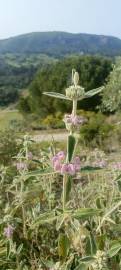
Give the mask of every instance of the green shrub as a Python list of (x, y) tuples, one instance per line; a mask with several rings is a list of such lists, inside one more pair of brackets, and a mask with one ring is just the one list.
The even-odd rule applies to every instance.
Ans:
[(91, 117), (89, 117), (89, 112), (88, 115), (88, 123), (81, 127), (80, 134), (80, 141), (85, 143), (86, 146), (91, 147), (98, 147), (96, 146), (103, 147), (104, 145), (104, 143), (107, 138), (111, 138), (109, 137), (112, 136), (112, 132), (114, 128), (112, 124), (108, 123), (106, 116), (100, 113), (91, 113)]
[(57, 113), (53, 115), (51, 114), (49, 114), (46, 118), (41, 121), (42, 126), (46, 127), (47, 128), (55, 128), (53, 129), (64, 128), (65, 126), (63, 120), (63, 114), (61, 112), (57, 112)]
[(115, 65), (112, 72), (110, 72), (110, 74), (108, 78), (108, 81), (103, 92), (102, 99), (102, 103), (101, 108), (102, 112), (110, 114), (109, 113), (121, 112), (121, 57), (118, 57), (116, 61)]
[(7, 166), (13, 163), (13, 161), (12, 157), (16, 156), (16, 155), (18, 152), (21, 146), (18, 142), (17, 137), (17, 136), (14, 131), (10, 130), (7, 130), (3, 132), (0, 132), (0, 164)]

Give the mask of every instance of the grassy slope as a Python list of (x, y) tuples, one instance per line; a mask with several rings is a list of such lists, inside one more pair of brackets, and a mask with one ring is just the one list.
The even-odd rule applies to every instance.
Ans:
[(11, 121), (16, 120), (22, 120), (23, 118), (21, 114), (16, 110), (11, 111), (7, 110), (1, 110), (0, 113), (0, 130), (2, 130), (2, 131), (11, 127), (10, 126)]

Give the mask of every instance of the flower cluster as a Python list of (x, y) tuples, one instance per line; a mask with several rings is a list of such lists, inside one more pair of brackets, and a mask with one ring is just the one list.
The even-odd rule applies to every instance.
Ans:
[(70, 87), (66, 89), (66, 96), (71, 99), (75, 99), (79, 100), (84, 98), (85, 94), (84, 88), (78, 85), (76, 86), (73, 85), (71, 86)]
[(27, 154), (27, 158), (28, 160), (32, 160), (33, 159), (33, 155), (32, 152), (28, 152)]
[(121, 170), (121, 162), (116, 162), (118, 163), (113, 164), (113, 168), (116, 170)]
[(107, 255), (104, 251), (98, 250), (95, 256), (95, 260), (93, 264), (92, 262), (92, 266), (94, 270), (99, 270), (108, 269), (107, 266)]
[(55, 155), (52, 159), (52, 163), (54, 170), (55, 171), (61, 173), (63, 176), (63, 174), (74, 175), (78, 172), (80, 171), (81, 165), (80, 158), (78, 156), (73, 159), (73, 162), (69, 163), (64, 162), (65, 158), (65, 153), (62, 151), (61, 151)]
[(16, 165), (18, 171), (28, 170), (27, 169), (27, 164), (24, 162), (18, 162)]
[(107, 166), (107, 162), (104, 160), (101, 160), (97, 161), (93, 164), (95, 167), (104, 168)]
[(81, 125), (82, 125), (87, 122), (87, 119), (82, 116), (79, 116), (75, 115), (75, 116), (72, 114), (65, 114), (64, 118), (63, 120), (66, 126), (67, 130), (73, 129), (74, 127), (74, 129), (80, 126)]
[(14, 227), (10, 225), (8, 225), (8, 226), (4, 228), (4, 234), (6, 237), (6, 238), (10, 239), (12, 237), (14, 229)]

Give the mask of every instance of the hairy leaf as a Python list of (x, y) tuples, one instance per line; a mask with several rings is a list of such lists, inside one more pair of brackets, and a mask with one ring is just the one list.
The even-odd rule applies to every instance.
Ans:
[(70, 135), (69, 134), (68, 139), (67, 152), (68, 162), (71, 162), (73, 155), (76, 143), (76, 140), (74, 136)]
[(42, 94), (49, 96), (61, 99), (70, 100), (72, 100), (68, 98), (64, 95), (59, 93), (53, 92), (45, 92)]
[(109, 251), (108, 250), (109, 257), (114, 257), (121, 249), (121, 242), (117, 241), (115, 241), (113, 245), (111, 247)]
[(66, 186), (66, 198), (65, 199), (67, 203), (69, 200), (70, 193), (71, 191), (72, 181), (72, 177), (70, 176), (67, 177)]
[(85, 98), (88, 98), (93, 96), (101, 92), (104, 88), (104, 86), (97, 88), (89, 91), (85, 93)]
[(58, 252), (60, 257), (65, 258), (67, 257), (69, 250), (70, 245), (68, 237), (64, 234), (60, 234), (59, 236), (58, 243)]
[(71, 215), (74, 217), (78, 219), (88, 218), (95, 215), (99, 215), (100, 214), (100, 210), (91, 208), (81, 208), (77, 210), (75, 210), (75, 212)]

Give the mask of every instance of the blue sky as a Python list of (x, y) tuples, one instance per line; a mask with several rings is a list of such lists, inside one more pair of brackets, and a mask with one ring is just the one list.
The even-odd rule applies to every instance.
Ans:
[(121, 0), (0, 0), (0, 39), (25, 33), (36, 31), (63, 31), (77, 33), (86, 33), (112, 35), (121, 38)]

